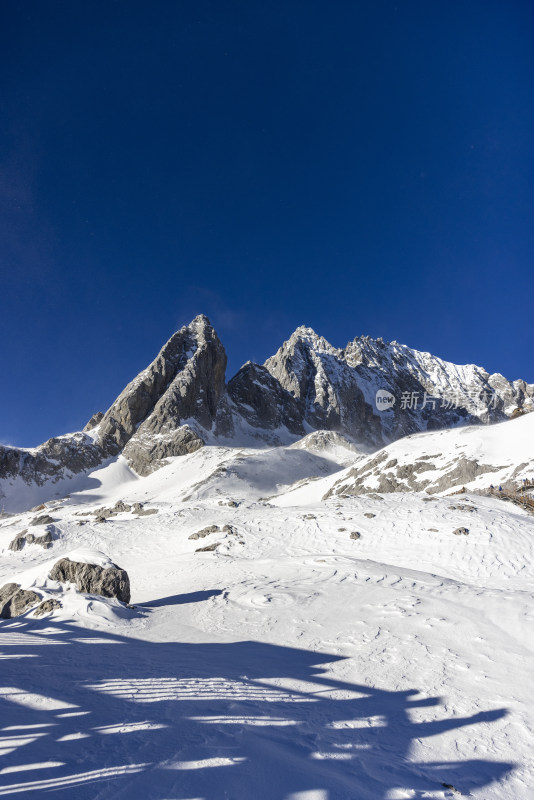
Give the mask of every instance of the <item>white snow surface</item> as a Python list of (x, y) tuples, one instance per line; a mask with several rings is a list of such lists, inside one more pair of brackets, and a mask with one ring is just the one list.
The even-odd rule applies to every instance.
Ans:
[[(533, 636), (534, 517), (518, 506), (471, 492), (456, 496), (407, 492), (323, 498), (329, 488), (348, 477), (348, 452), (357, 468), (368, 459), (335, 437), (314, 436), (300, 445), (259, 450), (206, 447), (140, 479), (119, 459), (73, 483), (69, 498), (46, 503), (59, 536), (48, 551), (34, 544), (13, 553), (7, 545), (24, 527), (41, 535), (43, 528), (27, 526), (39, 512), (24, 512), (0, 520), (0, 586), (12, 581), (62, 603), (62, 609), (44, 617), (25, 616), (0, 622), (0, 797), (161, 800), (421, 800), (468, 797), (480, 800), (532, 800), (534, 776)], [(463, 429), (409, 437), (386, 448), (401, 464), (432, 456), (441, 475), (455, 459), (469, 456), (511, 472), (531, 458), (534, 414), (498, 426)], [(47, 577), (60, 557), (125, 568), (130, 576), (133, 609), (111, 599), (84, 595)], [(119, 500), (158, 510), (148, 517), (125, 511), (99, 524), (90, 512)], [(194, 541), (188, 537), (212, 524), (220, 529)], [(453, 534), (463, 526), (469, 535)], [(195, 552), (211, 544), (214, 551)]]

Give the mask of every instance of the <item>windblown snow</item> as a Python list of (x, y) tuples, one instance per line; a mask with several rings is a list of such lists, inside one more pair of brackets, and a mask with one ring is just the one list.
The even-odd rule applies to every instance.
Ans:
[[(534, 795), (534, 699), (532, 694), (534, 518), (527, 508), (499, 495), (499, 484), (521, 483), (534, 474), (534, 413), (494, 426), (460, 428), (406, 437), (369, 456), (333, 431), (311, 433), (292, 446), (257, 449), (208, 446), (176, 459), (146, 477), (138, 477), (120, 456), (93, 470), (52, 486), (15, 486), (0, 523), (0, 585), (14, 582), (62, 605), (38, 619), (30, 613), (0, 622), (0, 797), (162, 800), (387, 800), (470, 797), (479, 800), (530, 800)], [(80, 592), (49, 577), (52, 565), (62, 558), (106, 567), (114, 563), (129, 572), (132, 604)], [(13, 552), (8, 545), (24, 529), (39, 535), (47, 524), (30, 525), (42, 513), (51, 516), (55, 538), (47, 550), (32, 542)], [(44, 510), (20, 511), (47, 500)], [(120, 500), (130, 508), (109, 514)]]

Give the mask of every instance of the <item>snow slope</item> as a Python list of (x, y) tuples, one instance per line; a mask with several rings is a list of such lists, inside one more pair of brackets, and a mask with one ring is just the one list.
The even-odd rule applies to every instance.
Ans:
[(385, 492), (409, 490), (424, 491), (432, 493), (459, 489), (464, 486), (470, 489), (486, 489), (493, 485), (519, 484), (524, 478), (534, 478), (534, 412), (512, 420), (491, 426), (473, 426), (408, 436), (384, 448), (376, 454), (365, 458), (341, 475), (330, 490), (334, 494), (369, 492), (373, 490)]
[[(346, 470), (347, 447), (317, 437), (299, 446), (258, 451), (211, 446), (177, 459), (145, 478), (137, 477), (120, 458), (86, 477), (93, 482), (46, 506), (58, 535), (49, 551), (32, 544), (14, 553), (7, 544), (40, 513), (23, 512), (0, 520), (0, 586), (13, 580), (63, 604), (53, 615), (0, 621), (0, 797), (161, 800), (386, 800), (472, 797), (478, 800), (528, 800), (532, 799), (534, 704), (531, 690), (534, 553), (534, 517), (519, 507), (472, 493), (451, 497), (412, 491), (327, 494), (329, 488), (375, 457), (353, 453), (355, 464)], [(499, 426), (411, 436), (387, 448), (387, 458), (407, 465), (434, 456), (440, 476), (454, 459), (475, 459), (513, 471), (528, 455), (534, 414)], [(133, 609), (112, 600), (84, 595), (47, 577), (54, 562), (64, 556), (120, 564), (130, 575)], [(99, 524), (91, 512), (121, 500), (158, 511), (146, 516), (124, 511)], [(220, 529), (197, 539), (188, 538), (212, 524)]]

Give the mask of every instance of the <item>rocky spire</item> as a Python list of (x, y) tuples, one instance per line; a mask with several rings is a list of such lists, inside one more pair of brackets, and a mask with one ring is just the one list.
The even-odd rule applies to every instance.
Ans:
[[(121, 451), (136, 470), (143, 474), (151, 470), (151, 462), (192, 451), (203, 444), (202, 431), (211, 429), (225, 381), (226, 353), (207, 317), (200, 315), (173, 335), (150, 365), (131, 381), (105, 414), (97, 429), (98, 440), (106, 453), (113, 456)], [(151, 441), (157, 433), (159, 442)]]

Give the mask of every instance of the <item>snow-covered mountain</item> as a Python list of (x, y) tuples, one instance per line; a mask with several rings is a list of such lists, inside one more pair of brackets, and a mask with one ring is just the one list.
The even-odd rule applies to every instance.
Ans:
[[(458, 424), (475, 424), (504, 420), (517, 409), (534, 407), (534, 386), (521, 381), (510, 382), (498, 374), (491, 375), (476, 365), (459, 366), (400, 344), (367, 337), (356, 338), (342, 350), (335, 348), (308, 328), (300, 327), (277, 353), (266, 361), (265, 367), (300, 404), (304, 421), (314, 429), (338, 430), (356, 441), (378, 446), (418, 431), (451, 427)], [(377, 407), (377, 392), (391, 393), (394, 404)]]
[(107, 412), (95, 414), (84, 431), (55, 438), (35, 449), (1, 448), (0, 540), (0, 751), (0, 795), (94, 800), (241, 799), (268, 800), (454, 800), (531, 800), (534, 777), (534, 705), (531, 691), (534, 554), (534, 413), (522, 413), (532, 406), (533, 387), (474, 367), (459, 367), (395, 343), (358, 339), (339, 351), (307, 328), (299, 328), (264, 366), (247, 362), (226, 385), (224, 348), (206, 317), (199, 317), (172, 336), (153, 362), (126, 387)]
[[(494, 800), (528, 800), (532, 797), (534, 710), (531, 688), (534, 555), (534, 518), (524, 507), (472, 490), (450, 498), (459, 481), (476, 491), (506, 478), (519, 484), (533, 467), (534, 413), (507, 422), (413, 434), (368, 455), (337, 431), (313, 431), (287, 447), (203, 446), (181, 456), (166, 457), (157, 470), (141, 476), (120, 453), (87, 473), (52, 484), (19, 481), (12, 489), (13, 514), (0, 517), (0, 615), (18, 615), (0, 621), (1, 795), (152, 800), (171, 798), (290, 800), (395, 800), (412, 798)], [(129, 601), (62, 579), (66, 563), (95, 574), (108, 569), (128, 576)], [(5, 597), (16, 590), (30, 607), (7, 607)], [(120, 402), (131, 410), (138, 389), (134, 384)]]
[(336, 432), (364, 452), (372, 452), (408, 434), (463, 425), (497, 422), (534, 407), (534, 385), (518, 380), (511, 382), (474, 365), (458, 366), (400, 344), (359, 337), (342, 349), (335, 348), (309, 328), (300, 327), (263, 366), (249, 362), (225, 385), (226, 352), (208, 319), (201, 315), (175, 333), (148, 367), (132, 380), (106, 412), (95, 414), (82, 432), (56, 437), (33, 449), (0, 446), (0, 497), (12, 495), (20, 481), (29, 486), (65, 482), (121, 455), (137, 474), (146, 475), (166, 464), (168, 458), (193, 452), (205, 445), (272, 447), (291, 444), (314, 431)]

